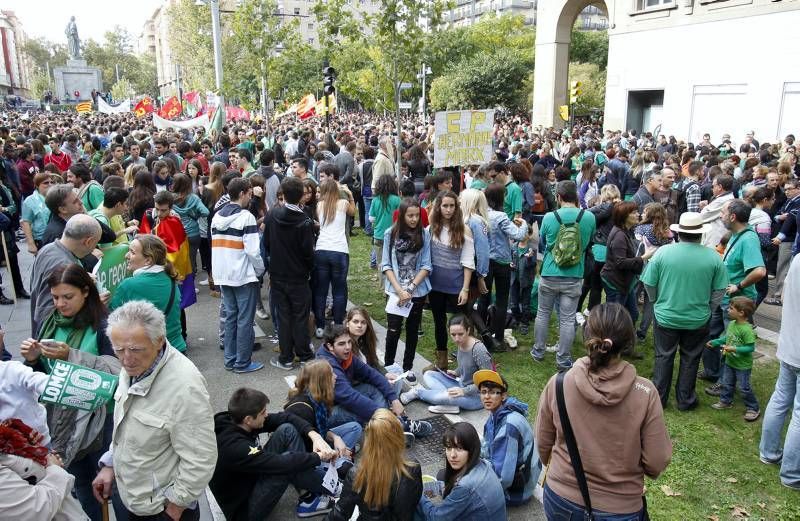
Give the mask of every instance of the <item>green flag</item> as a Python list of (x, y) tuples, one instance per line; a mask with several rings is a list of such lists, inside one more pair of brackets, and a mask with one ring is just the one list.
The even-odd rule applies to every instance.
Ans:
[(51, 403), (66, 407), (90, 411), (99, 408), (113, 398), (118, 381), (117, 376), (60, 360), (54, 360), (45, 388), (39, 400), (46, 403)]
[(221, 133), (226, 121), (226, 112), (224, 98), (220, 95), (218, 98), (218, 103), (209, 121), (208, 126), (206, 129), (206, 133), (210, 135), (212, 130), (216, 130), (218, 135)]

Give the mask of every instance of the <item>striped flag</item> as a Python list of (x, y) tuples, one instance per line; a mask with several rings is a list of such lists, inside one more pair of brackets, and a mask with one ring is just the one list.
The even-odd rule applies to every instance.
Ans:
[(79, 103), (75, 105), (76, 112), (81, 113), (92, 112), (92, 102), (90, 101), (85, 101)]
[(314, 116), (316, 112), (315, 111), (316, 99), (313, 94), (309, 94), (304, 96), (297, 105), (297, 114), (300, 120), (304, 120)]
[(218, 103), (210, 117), (206, 131), (210, 134), (212, 130), (216, 130), (220, 134), (226, 122), (226, 111), (223, 96), (217, 97)]

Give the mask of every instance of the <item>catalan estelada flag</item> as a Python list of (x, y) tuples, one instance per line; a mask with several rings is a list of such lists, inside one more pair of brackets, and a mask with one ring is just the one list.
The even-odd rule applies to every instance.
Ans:
[(182, 223), (179, 217), (171, 215), (164, 219), (155, 219), (152, 209), (146, 211), (139, 227), (139, 233), (156, 235), (165, 242), (167, 249), (167, 258), (172, 264), (178, 274), (179, 286), (181, 293), (181, 309), (191, 306), (197, 301), (191, 264), (189, 254), (189, 242)]
[(308, 94), (299, 101), (297, 105), (297, 114), (300, 120), (304, 120), (314, 116), (316, 113), (315, 109), (316, 103), (316, 97), (312, 94)]
[(81, 113), (92, 112), (92, 102), (90, 101), (85, 101), (79, 103), (75, 105), (76, 112)]

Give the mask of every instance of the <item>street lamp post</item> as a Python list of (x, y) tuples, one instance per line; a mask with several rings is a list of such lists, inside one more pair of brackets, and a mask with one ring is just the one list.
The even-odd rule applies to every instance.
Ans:
[(220, 8), (219, 4), (219, 0), (207, 0), (210, 6), (212, 22), (212, 32), (214, 56), (215, 80), (215, 84), (218, 95), (222, 91), (223, 76), (221, 48)]
[(432, 73), (431, 68), (424, 63), (422, 65), (421, 73), (417, 75), (418, 80), (421, 76), (422, 82), (422, 102), (421, 106), (423, 114), (424, 121), (427, 125), (428, 119), (427, 111), (426, 94), (426, 76)]

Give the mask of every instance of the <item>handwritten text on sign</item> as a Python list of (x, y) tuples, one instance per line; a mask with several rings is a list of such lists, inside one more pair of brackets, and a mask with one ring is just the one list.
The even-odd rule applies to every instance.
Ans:
[(434, 167), (439, 168), (449, 166), (464, 166), (472, 164), (478, 164), (490, 161), (492, 153), (492, 132), (494, 120), (494, 110), (486, 110), (437, 112), (435, 116), (435, 132), (436, 138), (434, 156)]

